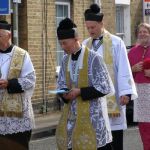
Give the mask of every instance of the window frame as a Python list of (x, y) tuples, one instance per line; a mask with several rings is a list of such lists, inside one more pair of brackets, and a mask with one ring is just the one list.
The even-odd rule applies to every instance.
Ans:
[[(60, 55), (59, 57), (59, 53), (63, 53), (63, 50), (61, 49), (57, 49), (61, 47), (58, 45), (59, 43), (57, 38), (56, 44), (56, 62), (57, 60), (56, 64), (57, 62), (56, 69), (57, 74), (58, 73), (60, 68), (61, 60), (60, 61), (61, 56), (60, 58), (61, 54)], [(57, 12), (57, 5), (66, 6), (67, 6), (68, 10), (68, 16), (66, 17), (70, 18), (70, 13), (71, 5), (70, 1), (56, 1), (55, 4), (56, 10)], [(56, 12), (56, 25), (57, 25), (57, 19), (60, 18), (64, 19), (65, 17), (66, 16), (58, 17)], [(57, 26), (56, 28), (57, 31)], [(57, 37), (57, 33), (56, 36)]]
[[(117, 12), (117, 11), (118, 6), (120, 10), (123, 10), (118, 12), (122, 14), (120, 16), (119, 14), (119, 19), (122, 19), (120, 20), (119, 21), (118, 23), (121, 22), (121, 26), (123, 26), (121, 30), (123, 31), (117, 32), (116, 32), (116, 35), (123, 39), (124, 39), (125, 34), (124, 21), (125, 23), (124, 14), (124, 6), (122, 5), (116, 5), (116, 31), (117, 31), (117, 18), (118, 20), (117, 15), (118, 17)], [(118, 27), (119, 27), (119, 31), (120, 29), (120, 23)]]
[[(116, 3), (116, 7), (119, 6), (123, 7), (124, 15), (122, 16), (124, 20), (124, 33), (123, 34), (121, 33), (117, 33), (115, 34), (121, 37), (121, 36), (124, 38), (122, 38), (125, 43), (126, 46), (130, 46), (131, 44), (131, 25), (130, 27), (131, 21), (131, 16), (130, 11), (131, 7), (130, 9), (130, 3), (129, 5), (127, 4)], [(117, 17), (117, 14), (116, 15)]]

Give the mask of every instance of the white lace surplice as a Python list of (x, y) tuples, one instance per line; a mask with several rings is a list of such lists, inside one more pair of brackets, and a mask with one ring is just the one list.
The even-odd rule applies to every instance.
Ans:
[[(28, 53), (26, 53), (20, 77), (18, 78), (18, 82), (19, 82), (21, 86), (24, 91), (22, 94), (23, 102), (23, 118), (7, 117), (0, 117), (0, 134), (6, 135), (4, 134), (9, 134), (27, 131), (32, 129), (34, 126), (34, 118), (32, 106), (31, 101), (31, 96), (32, 96), (35, 84), (35, 80), (36, 80), (34, 68), (32, 64), (31, 60)], [(7, 79), (8, 71), (8, 70), (12, 56), (12, 53), (15, 47), (14, 47), (11, 53), (0, 53), (0, 67), (2, 75), (1, 78), (3, 79)], [(0, 90), (0, 95), (3, 91), (4, 90)]]
[(137, 122), (150, 122), (150, 84), (147, 83), (139, 84), (136, 83), (137, 90), (138, 94), (138, 98), (134, 101), (134, 121)]
[[(101, 98), (90, 100), (90, 114), (93, 127), (95, 129), (97, 138), (97, 147), (101, 147), (105, 145), (107, 143), (111, 142), (112, 138), (111, 136), (111, 132), (108, 118), (106, 100), (104, 96), (103, 98)], [(105, 94), (107, 94), (113, 91), (109, 81), (108, 72), (106, 72), (106, 69), (104, 65), (101, 57), (97, 55), (95, 55), (95, 52), (90, 51), (88, 62), (88, 72), (89, 86), (92, 86), (99, 91)], [(71, 138), (72, 132), (75, 124), (76, 116), (76, 100), (73, 100), (71, 106), (71, 114), (72, 112), (71, 118), (68, 118), (67, 131), (68, 129), (68, 148), (71, 148), (72, 143)], [(67, 62), (67, 55), (65, 55), (63, 61), (62, 66), (60, 70), (60, 73), (58, 79), (58, 89), (64, 88), (68, 86), (66, 86), (66, 81), (65, 77)], [(75, 73), (75, 69), (76, 61), (71, 61), (72, 65), (72, 70), (73, 74)], [(77, 85), (78, 83), (76, 82), (75, 84)]]

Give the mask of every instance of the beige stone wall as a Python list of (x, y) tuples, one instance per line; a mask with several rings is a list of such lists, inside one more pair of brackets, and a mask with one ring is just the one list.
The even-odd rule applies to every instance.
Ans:
[(73, 7), (73, 18), (75, 23), (77, 24), (81, 40), (81, 42), (84, 38), (88, 37), (88, 34), (84, 23), (85, 23), (84, 17), (84, 13), (85, 9), (86, 9), (90, 6), (91, 2), (91, 0), (81, 0), (83, 1), (78, 0), (74, 0)]
[(34, 67), (35, 67), (37, 79), (36, 84), (35, 91), (32, 99), (33, 103), (41, 103), (54, 99), (54, 96), (50, 95), (48, 95), (48, 89), (52, 88), (54, 89), (56, 85), (55, 73), (56, 59), (56, 37), (55, 26), (56, 28), (55, 19), (55, 0), (48, 0), (46, 5), (45, 3), (44, 5), (44, 1), (38, 0), (24, 0), (22, 4), (19, 7), (19, 44), (22, 48), (26, 49), (29, 53), (33, 62)]
[[(90, 4), (94, 3), (93, 2), (93, 0), (81, 0), (83, 1), (78, 0), (74, 0), (73, 7), (73, 15), (72, 17), (78, 26), (78, 28), (80, 32), (80, 36), (81, 40), (82, 40), (88, 37), (89, 36), (86, 28), (84, 22), (84, 13), (85, 9), (89, 8)], [(102, 9), (101, 7), (103, 14), (104, 12), (104, 24), (105, 26), (110, 32), (115, 33), (115, 0), (101, 0), (102, 4)]]
[[(51, 96), (47, 95), (48, 88), (55, 88), (55, 77), (56, 55), (56, 34), (55, 11), (55, 0), (48, 0), (48, 2), (46, 6), (44, 6), (44, 2), (40, 0), (30, 0), (26, 1), (26, 0), (19, 6), (19, 42), (20, 46), (28, 50), (28, 51), (31, 56), (33, 63), (35, 67), (37, 78), (36, 86), (33, 98), (33, 101), (41, 101), (46, 98), (47, 99), (51, 99)], [(84, 24), (84, 10), (87, 9), (92, 2), (92, 0), (73, 0), (71, 4), (72, 4), (71, 17), (75, 21), (78, 26), (79, 31), (81, 39), (81, 41), (88, 36), (88, 34)], [(106, 1), (102, 1), (102, 10), (105, 14), (105, 25), (112, 33), (114, 30), (115, 23), (113, 18), (115, 14), (115, 11), (113, 10), (115, 6), (114, 4), (114, 0), (113, 1), (113, 2), (109, 0), (104, 0)], [(45, 75), (46, 77), (46, 83), (44, 87), (44, 81), (43, 76)], [(47, 36), (44, 34), (46, 34), (45, 29), (45, 25), (47, 28)], [(43, 68), (43, 64), (44, 62), (46, 66), (47, 67)], [(46, 26), (46, 22), (47, 22), (47, 26)], [(45, 57), (42, 55), (46, 55)], [(43, 59), (45, 59), (45, 63), (44, 60)], [(110, 11), (107, 10), (109, 9)], [(48, 51), (46, 52), (43, 51)]]
[(115, 19), (116, 15), (115, 4), (115, 0), (102, 0), (102, 11), (104, 14), (104, 23), (105, 27), (108, 31), (112, 33), (116, 33), (115, 30), (116, 22), (115, 24), (116, 17)]
[(18, 23), (19, 21), (18, 25), (19, 31), (18, 30), (19, 42), (19, 46), (27, 50), (28, 50), (28, 38), (27, 40), (28, 36), (28, 33), (27, 28), (28, 30), (27, 21), (27, 1), (25, 0), (24, 2), (23, 0), (21, 4), (19, 4), (18, 15), (19, 13), (18, 18)]
[[(55, 0), (47, 0), (47, 5), (44, 5), (44, 0), (23, 0), (21, 4), (19, 4), (19, 46), (25, 49), (29, 52), (35, 68), (37, 77), (36, 85), (34, 94), (32, 99), (33, 103), (43, 102), (43, 100), (49, 101), (54, 100), (55, 96), (47, 94), (48, 89), (54, 89), (56, 84), (55, 74), (56, 60), (56, 33), (55, 10)], [(84, 23), (84, 11), (89, 7), (93, 0), (71, 0), (71, 17), (75, 22), (78, 26), (78, 28), (80, 35), (81, 41), (88, 37), (88, 33)], [(104, 21), (105, 19), (105, 24), (109, 31), (113, 32), (115, 24), (114, 19), (115, 12), (114, 7), (114, 0), (102, 0), (102, 10), (105, 14)], [(6, 18), (6, 19), (10, 20), (10, 16)]]
[[(42, 102), (46, 100), (50, 101), (54, 100), (55, 96), (47, 94), (48, 89), (54, 89), (56, 84), (55, 74), (56, 60), (56, 33), (55, 4), (55, 0), (47, 0), (47, 5), (44, 5), (44, 0), (23, 0), (21, 4), (19, 4), (19, 44), (22, 48), (26, 49), (29, 53), (33, 62), (36, 71), (37, 79), (36, 86), (33, 98), (32, 97), (33, 103)], [(71, 17), (75, 22), (78, 26), (78, 28), (80, 35), (81, 41), (88, 37), (88, 33), (84, 23), (84, 11), (89, 7), (93, 0), (71, 0)], [(115, 0), (101, 0), (102, 4), (102, 11), (104, 14), (104, 24), (107, 30), (111, 32), (111, 33), (115, 33), (115, 17), (116, 13), (115, 6)], [(136, 27), (142, 20), (142, 4), (141, 0), (131, 0), (131, 26), (130, 23), (132, 34), (132, 44), (135, 40), (134, 34), (133, 34)], [(4, 17), (6, 19), (10, 22), (11, 16), (3, 17), (5, 16), (0, 16), (0, 18)]]

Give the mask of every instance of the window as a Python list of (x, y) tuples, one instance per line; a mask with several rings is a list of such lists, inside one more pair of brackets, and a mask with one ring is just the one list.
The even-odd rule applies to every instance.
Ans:
[(123, 2), (121, 3), (125, 2), (124, 3), (126, 2), (126, 4), (116, 3), (116, 35), (117, 35), (122, 38), (125, 43), (126, 46), (130, 46), (131, 44), (131, 28), (130, 24), (131, 24), (130, 6), (130, 2), (129, 0), (125, 0), (121, 1), (118, 0), (118, 2)]
[[(70, 17), (70, 3), (65, 1), (66, 2), (61, 2), (63, 1), (60, 2), (56, 2), (56, 20), (57, 28), (61, 20), (67, 17), (71, 18)], [(56, 45), (57, 51), (57, 70), (61, 64), (61, 61), (63, 57), (64, 53), (59, 44), (58, 39), (57, 42), (57, 47)]]
[(124, 7), (122, 6), (116, 6), (116, 35), (117, 35), (123, 39), (124, 37)]

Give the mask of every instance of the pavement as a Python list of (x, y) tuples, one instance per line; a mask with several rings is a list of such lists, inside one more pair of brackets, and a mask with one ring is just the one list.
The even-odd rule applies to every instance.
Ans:
[[(60, 117), (60, 113), (59, 113), (55, 112), (57, 113), (52, 113), (40, 115), (35, 117), (35, 121), (36, 127), (33, 131), (32, 137), (30, 143), (30, 150), (57, 150), (56, 144), (55, 133), (55, 129), (57, 124)], [(124, 131), (124, 150), (143, 150), (143, 149), (139, 133), (137, 126), (130, 126), (132, 127), (128, 127), (128, 129)]]
[(36, 116), (35, 117), (35, 130), (34, 128), (33, 133), (34, 133), (41, 131), (46, 129), (44, 128), (55, 128), (58, 123), (58, 121), (60, 117), (61, 113), (60, 115), (60, 112), (54, 112), (56, 113), (51, 113), (43, 114)]
[(32, 135), (29, 147), (30, 149), (31, 150), (57, 150), (56, 145), (56, 143), (54, 131), (56, 127), (56, 126), (58, 123), (58, 121), (60, 117), (60, 112), (54, 112), (56, 113), (52, 113), (42, 114), (35, 117), (35, 127), (36, 125), (35, 129), (33, 129)]

